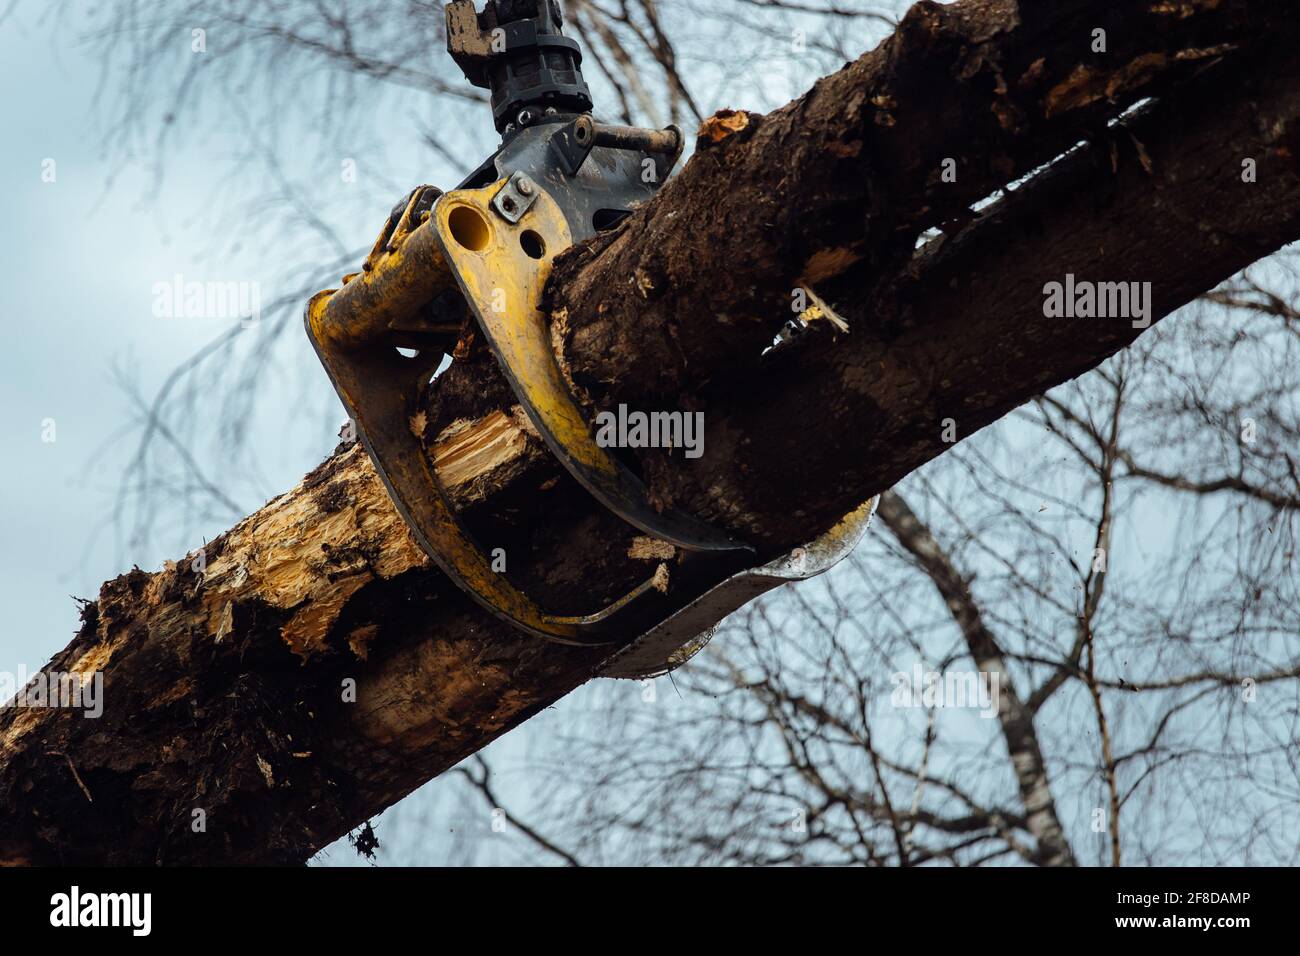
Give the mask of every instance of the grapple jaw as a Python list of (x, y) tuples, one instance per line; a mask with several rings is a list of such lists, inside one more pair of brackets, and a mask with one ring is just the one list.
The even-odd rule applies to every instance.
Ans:
[[(866, 527), (875, 503), (869, 502), (800, 552), (820, 556), (751, 567), (753, 550), (732, 535), (677, 510), (655, 508), (642, 481), (613, 450), (600, 446), (553, 353), (548, 317), (539, 307), (552, 262), (564, 249), (616, 224), (656, 193), (682, 154), (680, 130), (647, 130), (598, 124), (589, 114), (564, 112), (581, 99), (550, 96), (554, 90), (504, 85), (497, 68), (550, 44), (561, 22), (552, 0), (493, 2), (482, 16), (468, 0), (447, 7), (449, 47), (472, 81), (486, 81), (496, 94), (527, 89), (543, 97), (520, 108), (531, 115), (498, 125), (506, 133), (503, 145), (451, 193), (421, 185), (394, 208), (360, 272), (346, 276), (341, 288), (318, 293), (307, 305), (306, 330), (379, 474), (421, 547), (464, 591), (493, 613), (528, 633), (560, 643), (626, 645), (610, 676), (667, 670), (684, 660), (682, 648), (703, 642), (704, 626), (782, 582), (820, 573), (845, 555)], [(602, 505), (643, 533), (676, 546), (696, 567), (668, 588), (660, 577), (650, 577), (614, 603), (579, 616), (550, 614), (496, 570), (457, 514), (412, 422), (424, 390), (469, 316), (476, 322), (526, 413), (554, 456)], [(493, 51), (494, 30), (508, 30), (505, 53)], [(518, 37), (537, 39), (532, 48)]]

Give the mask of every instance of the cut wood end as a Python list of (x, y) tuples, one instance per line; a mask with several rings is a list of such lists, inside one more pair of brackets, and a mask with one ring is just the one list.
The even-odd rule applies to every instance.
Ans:
[(748, 112), (724, 109), (717, 112), (704, 121), (697, 134), (697, 145), (715, 145), (746, 129), (751, 124)]
[(676, 547), (669, 542), (657, 538), (646, 536), (637, 536), (632, 542), (627, 553), (628, 557), (635, 560), (672, 560), (676, 555)]
[[(370, 581), (392, 577), (429, 562), (389, 498), (363, 447), (356, 445), (341, 454), (324, 474), (315, 474), (228, 533), (221, 554), (210, 560), (204, 582), (198, 593), (207, 606), (208, 633), (218, 643), (233, 632), (237, 604), (252, 599), (293, 612), (280, 631), (283, 643), (304, 660), (328, 650), (330, 634), (348, 601)], [(458, 420), (442, 431), (430, 452), (440, 480), (459, 504), (490, 493), (495, 476), (512, 474), (525, 459), (532, 440), (520, 409), (493, 413), (478, 420)], [(377, 632), (361, 627), (346, 638), (353, 653), (364, 661)], [(175, 568), (152, 579), (148, 586), (159, 591), (153, 604), (163, 603), (167, 586), (177, 573)], [(412, 430), (422, 434), (425, 424), (423, 412), (411, 419)], [(256, 577), (250, 576), (249, 567), (259, 569)]]
[(652, 583), (656, 590), (666, 594), (668, 591), (670, 579), (669, 568), (666, 563), (662, 563), (657, 567), (653, 576)]
[(474, 420), (460, 419), (445, 428), (438, 436), (432, 452), (433, 463), (439, 478), (447, 488), (451, 489), (485, 475), (501, 465), (515, 461), (526, 449), (528, 437), (519, 417), (515, 414), (495, 411), (481, 419)]

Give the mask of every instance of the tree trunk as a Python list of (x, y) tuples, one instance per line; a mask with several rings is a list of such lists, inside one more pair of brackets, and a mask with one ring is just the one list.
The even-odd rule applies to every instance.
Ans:
[[(692, 462), (645, 452), (640, 459), (654, 495), (749, 538), (767, 556), (796, 545), (945, 449), (945, 418), (965, 437), (1042, 391), (1094, 367), (1142, 332), (1126, 319), (1045, 318), (1043, 284), (1073, 274), (1082, 279), (1151, 281), (1153, 322), (1300, 234), (1300, 57), (1291, 52), (1298, 27), (1272, 4), (1234, 0), (1182, 0), (1117, 10), (1099, 0), (1033, 5), (1001, 0), (966, 0), (947, 7), (919, 3), (892, 39), (773, 115), (725, 114), (705, 123), (697, 156), (664, 193), (615, 232), (565, 255), (550, 290), (562, 360), (588, 407), (699, 408), (706, 413), (705, 456)], [(299, 862), (588, 679), (608, 651), (563, 647), (515, 632), (464, 597), (418, 551), (359, 446), (346, 445), (297, 486), (206, 546), (199, 574), (191, 557), (151, 574), (136, 569), (106, 584), (50, 671), (105, 674), (104, 716), (54, 708), (0, 710), (0, 863)], [(466, 342), (465, 356), (434, 382), (426, 399), (426, 435), (436, 466), (480, 541), (505, 549), (516, 582), (557, 612), (583, 612), (619, 597), (654, 567), (628, 527), (599, 508), (546, 454), (481, 346)], [(758, 357), (789, 312), (794, 287), (808, 287), (849, 320), (850, 335), (811, 331), (787, 349)], [(967, 206), (1087, 138), (1091, 140), (976, 216)], [(1156, 93), (1156, 105), (1110, 129), (1105, 119)], [(949, 235), (914, 254), (919, 232), (934, 224)], [(1093, 28), (1106, 29), (1111, 53), (1088, 54)], [(943, 158), (955, 159), (956, 183), (943, 180)], [(1242, 182), (1245, 159), (1254, 160), (1257, 182)]]

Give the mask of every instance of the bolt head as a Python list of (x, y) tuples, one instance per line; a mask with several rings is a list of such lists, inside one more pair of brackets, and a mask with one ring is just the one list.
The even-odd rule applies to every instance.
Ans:
[(517, 121), (520, 127), (528, 126), (533, 120), (533, 113), (527, 109), (522, 109), (517, 115)]
[(528, 196), (532, 196), (534, 189), (534, 185), (531, 180), (525, 177), (521, 177), (516, 184), (516, 188), (521, 195)]

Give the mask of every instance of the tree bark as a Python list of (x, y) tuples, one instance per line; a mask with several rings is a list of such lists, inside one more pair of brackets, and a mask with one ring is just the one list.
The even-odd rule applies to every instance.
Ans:
[[(767, 555), (805, 541), (857, 503), (944, 451), (943, 419), (952, 418), (964, 438), (1039, 392), (1092, 368), (1141, 333), (1125, 320), (1045, 319), (1042, 284), (1071, 272), (1084, 279), (1152, 281), (1157, 319), (1300, 234), (1300, 62), (1287, 16), (1246, 0), (1183, 0), (1118, 10), (1095, 0), (1046, 5), (964, 0), (950, 7), (918, 4), (891, 40), (771, 117), (731, 113), (705, 123), (700, 150), (675, 183), (618, 231), (573, 252), (558, 266), (551, 296), (563, 360), (589, 407), (702, 407), (707, 417), (705, 456), (693, 463), (646, 453), (641, 462), (654, 494), (749, 538)], [(201, 576), (189, 558), (151, 574), (136, 569), (110, 582), (83, 612), (80, 633), (48, 669), (105, 674), (105, 712), (99, 720), (54, 708), (0, 710), (0, 863), (299, 862), (588, 679), (608, 651), (562, 647), (522, 635), (479, 609), (435, 570), (413, 544), (360, 447), (344, 446), (299, 485), (206, 546)], [(465, 355), (431, 386), (424, 411), (430, 452), (480, 541), (506, 550), (517, 583), (559, 612), (585, 611), (617, 598), (648, 572), (632, 531), (595, 505), (545, 454), (483, 349), (466, 341)], [(851, 335), (811, 332), (789, 348), (759, 359), (803, 283), (849, 318)], [(1092, 140), (977, 216), (965, 207), (1086, 137)], [(1153, 92), (1163, 96), (1148, 113), (1108, 130), (1105, 119)], [(1097, 62), (1086, 53), (1093, 25), (1106, 28), (1114, 52)], [(941, 223), (951, 235), (913, 255), (919, 230)], [(942, 157), (957, 158), (957, 183), (939, 179)], [(1257, 183), (1242, 183), (1242, 160), (1255, 159)]]

